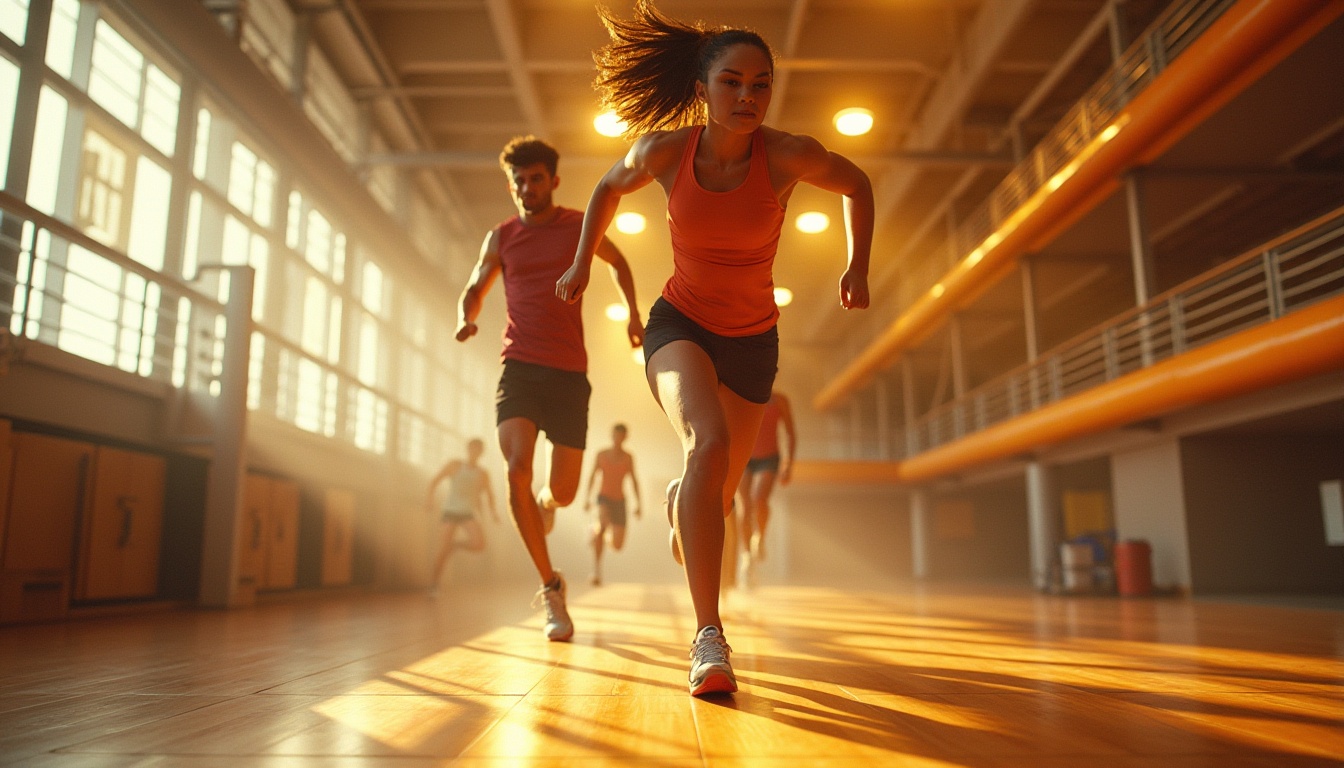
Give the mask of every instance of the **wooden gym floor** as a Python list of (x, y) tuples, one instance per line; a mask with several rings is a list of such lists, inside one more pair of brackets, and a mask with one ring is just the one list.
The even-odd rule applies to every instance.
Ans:
[(1194, 601), (1040, 597), (1023, 590), (940, 588), (872, 592), (770, 586), (729, 595), (725, 620), (742, 691), (732, 697), (693, 701), (685, 692), (686, 653), (692, 633), (684, 587), (620, 584), (570, 593), (577, 633), (573, 644), (546, 643), (526, 587), (451, 588), (436, 600), (417, 593), (344, 593), (267, 602), (253, 609), (226, 612), (182, 610), (0, 629), (0, 765), (63, 768), (423, 767), (644, 766), (735, 768), (855, 768), (871, 766), (1326, 766), (1344, 762), (1344, 612)]

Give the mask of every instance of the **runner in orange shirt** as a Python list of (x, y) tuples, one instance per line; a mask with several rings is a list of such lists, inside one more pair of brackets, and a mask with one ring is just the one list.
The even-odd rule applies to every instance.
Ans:
[(843, 196), (849, 254), (837, 291), (843, 308), (862, 309), (869, 305), (867, 279), (874, 215), (871, 184), (865, 172), (811, 138), (762, 126), (773, 84), (774, 58), (769, 45), (754, 31), (689, 25), (661, 15), (648, 0), (637, 0), (633, 20), (623, 22), (600, 10), (612, 42), (596, 54), (598, 90), (636, 138), (629, 152), (598, 182), (589, 202), (573, 265), (554, 286), (557, 297), (577, 302), (587, 285), (594, 254), (623, 197), (657, 180), (667, 194), (674, 272), (650, 311), (645, 340), (646, 375), (651, 389), (683, 445), (684, 473), (667, 487), (674, 555), (684, 566), (697, 624), (688, 682), (691, 695), (737, 690), (719, 612), (719, 592), (726, 516), (752, 448), (777, 370), (778, 350), (772, 269), (789, 196), (801, 181)]
[[(626, 425), (619, 423), (612, 428), (612, 446), (597, 453), (585, 496), (585, 509), (590, 510), (593, 503), (593, 492), (596, 485), (598, 514), (593, 524), (590, 541), (594, 551), (594, 565), (590, 581), (595, 587), (602, 582), (602, 555), (608, 535), (611, 548), (616, 551), (622, 550), (625, 539), (628, 510), (638, 519), (641, 515), (642, 501), (634, 465), (634, 456), (622, 448), (629, 434)], [(633, 489), (635, 501), (633, 508), (627, 510), (624, 487), (627, 476)], [(600, 473), (601, 479), (600, 486), (595, 482)]]

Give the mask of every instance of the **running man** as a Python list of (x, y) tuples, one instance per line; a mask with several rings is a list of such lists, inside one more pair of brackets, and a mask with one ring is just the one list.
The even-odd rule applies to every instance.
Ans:
[[(556, 300), (554, 284), (570, 263), (581, 233), (583, 213), (554, 204), (553, 193), (559, 184), (557, 150), (531, 136), (513, 139), (499, 156), (518, 214), (495, 227), (485, 238), (474, 272), (460, 299), (456, 340), (464, 342), (477, 333), (476, 321), (484, 299), (497, 277), (503, 276), (506, 322), (503, 334), (503, 369), (496, 396), (497, 436), (507, 464), (509, 503), (514, 522), (541, 580), (537, 598), (544, 601), (547, 618), (543, 631), (548, 640), (561, 641), (571, 639), (574, 629), (565, 604), (566, 585), (562, 574), (554, 569), (546, 543), (557, 508), (570, 504), (576, 496), (581, 476), (590, 393), (580, 303)], [(630, 315), (626, 333), (633, 348), (641, 346), (644, 334), (632, 275), (624, 257), (604, 235), (594, 240), (589, 249), (608, 265)], [(545, 483), (538, 495), (533, 495), (533, 460), (538, 437), (543, 432), (549, 445)]]
[(685, 472), (667, 486), (674, 555), (684, 566), (696, 620), (688, 682), (691, 695), (737, 691), (718, 607), (725, 524), (772, 389), (778, 361), (777, 307), (773, 297), (772, 267), (789, 197), (800, 182), (843, 195), (849, 260), (837, 287), (842, 307), (857, 310), (869, 306), (867, 278), (874, 217), (871, 183), (862, 170), (813, 139), (762, 126), (771, 98), (775, 60), (768, 44), (754, 31), (689, 25), (660, 14), (648, 0), (636, 0), (633, 20), (622, 21), (599, 9), (612, 41), (595, 54), (598, 90), (606, 107), (614, 108), (636, 138), (628, 153), (599, 180), (590, 199), (574, 264), (555, 285), (556, 296), (577, 302), (587, 285), (593, 257), (623, 197), (657, 180), (667, 195), (674, 272), (650, 311), (645, 350), (647, 382), (682, 444)]
[[(789, 399), (782, 393), (775, 389), (766, 405), (754, 447), (738, 488), (738, 495), (741, 501), (740, 537), (743, 547), (740, 584), (747, 587), (755, 586), (757, 564), (765, 558), (765, 535), (770, 516), (770, 498), (777, 480), (782, 486), (789, 483), (796, 450), (796, 432)], [(778, 431), (781, 424), (784, 428), (787, 448), (781, 455)]]
[(426, 501), (426, 512), (432, 512), (438, 486), (445, 480), (449, 481), (448, 492), (441, 509), (441, 544), (433, 566), (430, 593), (436, 594), (443, 570), (453, 551), (459, 548), (456, 541), (459, 528), (466, 533), (466, 541), (459, 547), (470, 552), (481, 552), (485, 547), (484, 533), (478, 517), (482, 499), (487, 503), (494, 522), (498, 524), (500, 520), (486, 470), (478, 464), (484, 449), (484, 442), (477, 437), (468, 442), (465, 460), (457, 459), (449, 461), (429, 483)]
[(634, 467), (634, 457), (622, 447), (629, 434), (626, 425), (617, 422), (612, 431), (612, 446), (597, 454), (585, 496), (585, 510), (591, 510), (596, 479), (601, 473), (601, 483), (597, 491), (598, 516), (593, 524), (590, 542), (594, 552), (594, 565), (590, 581), (595, 587), (602, 582), (602, 558), (605, 540), (609, 537), (611, 550), (620, 551), (623, 547), (626, 533), (627, 507), (623, 481), (628, 477), (634, 492), (635, 503), (631, 511), (637, 519), (641, 517), (642, 499)]

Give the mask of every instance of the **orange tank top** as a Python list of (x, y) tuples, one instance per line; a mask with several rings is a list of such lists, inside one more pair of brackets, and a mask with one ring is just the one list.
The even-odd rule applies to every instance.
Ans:
[(772, 267), (785, 214), (770, 182), (762, 130), (753, 133), (749, 172), (744, 182), (730, 192), (706, 191), (695, 178), (694, 159), (705, 126), (695, 126), (688, 139), (667, 206), (675, 269), (661, 295), (673, 306), (707, 330), (723, 336), (738, 337), (760, 334), (774, 326), (779, 315), (773, 293)]

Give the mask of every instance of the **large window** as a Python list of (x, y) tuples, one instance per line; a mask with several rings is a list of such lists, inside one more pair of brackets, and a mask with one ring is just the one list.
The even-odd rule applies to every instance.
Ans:
[[(255, 272), (247, 405), (259, 416), (273, 417), (308, 432), (418, 464), (437, 464), (464, 434), (482, 434), (491, 424), (489, 409), (468, 406), (466, 399), (488, 401), (494, 382), (488, 366), (472, 365), (450, 339), (453, 324), (387, 260), (331, 207), (344, 198), (311, 194), (301, 169), (288, 167), (273, 143), (209, 83), (194, 82), (175, 52), (157, 49), (111, 13), (112, 4), (75, 0), (48, 0), (52, 3), (42, 84), (36, 103), (19, 104), (20, 63), (15, 50), (27, 43), (29, 18), (26, 0), (0, 0), (0, 176), (5, 176), (16, 123), (35, 125), (27, 186), (21, 190), (30, 206), (78, 230), (84, 237), (61, 236), (63, 225), (25, 224), (5, 234), (23, 243), (13, 271), (10, 330), (92, 361), (179, 387), (218, 393), (225, 321), (211, 306), (231, 296), (230, 266), (250, 266)], [(366, 142), (380, 153), (388, 144), (367, 129), (348, 90), (317, 46), (309, 46), (303, 111), (343, 158), (353, 159)], [(295, 60), (294, 18), (285, 0), (249, 0), (239, 43), (281, 86), (289, 86)], [(384, 209), (367, 215), (399, 214), (419, 246), (435, 253), (445, 247), (440, 215), (410, 190), (390, 165), (370, 172), (366, 187)]]

